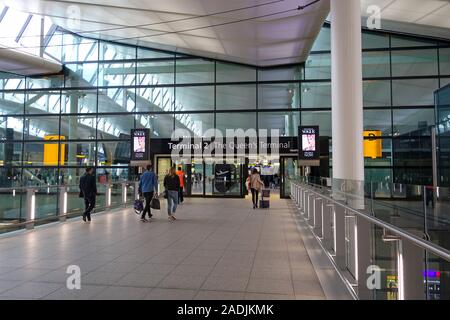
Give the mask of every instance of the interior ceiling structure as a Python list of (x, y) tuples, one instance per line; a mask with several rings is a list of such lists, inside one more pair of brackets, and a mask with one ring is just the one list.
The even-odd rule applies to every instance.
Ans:
[(261, 66), (267, 66), (301, 62), (305, 61), (329, 11), (329, 0), (322, 0), (302, 10), (297, 10), (298, 6), (309, 4), (314, 0), (169, 0), (162, 1), (148, 0), (80, 0), (76, 1), (62, 0), (14, 0), (6, 1), (11, 8), (34, 14), (49, 16), (55, 24), (69, 30), (86, 36), (117, 41), (201, 56)]
[(368, 8), (373, 5), (378, 6), (381, 11), (381, 29), (386, 30), (428, 36), (450, 39), (450, 0), (361, 0), (363, 21), (369, 16)]

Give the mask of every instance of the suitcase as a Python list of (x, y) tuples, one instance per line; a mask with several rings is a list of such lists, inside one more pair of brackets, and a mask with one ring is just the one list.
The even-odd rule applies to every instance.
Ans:
[(263, 189), (262, 192), (262, 198), (270, 198), (270, 189)]
[(260, 200), (260, 204), (259, 205), (261, 209), (266, 209), (270, 208), (270, 201), (268, 200)]

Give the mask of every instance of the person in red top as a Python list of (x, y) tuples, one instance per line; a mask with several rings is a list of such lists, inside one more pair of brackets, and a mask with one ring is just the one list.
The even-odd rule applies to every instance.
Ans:
[(179, 203), (181, 203), (184, 201), (183, 192), (184, 194), (185, 178), (185, 172), (183, 171), (181, 166), (179, 166), (178, 169), (179, 170), (175, 173), (179, 176), (180, 180), (180, 184), (179, 197)]

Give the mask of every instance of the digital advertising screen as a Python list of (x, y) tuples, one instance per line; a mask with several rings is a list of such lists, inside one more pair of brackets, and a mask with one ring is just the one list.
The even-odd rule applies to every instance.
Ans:
[(132, 145), (132, 149), (131, 160), (137, 161), (142, 160), (149, 160), (150, 154), (150, 133), (149, 129), (133, 129), (131, 132)]
[(299, 160), (310, 161), (316, 161), (320, 160), (319, 139), (319, 126), (300, 126), (298, 134), (299, 146)]

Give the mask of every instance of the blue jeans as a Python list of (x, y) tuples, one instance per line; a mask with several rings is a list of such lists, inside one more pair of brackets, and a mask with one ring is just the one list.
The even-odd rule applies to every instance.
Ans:
[(178, 191), (168, 190), (167, 191), (167, 195), (168, 211), (168, 215), (175, 214), (178, 204), (178, 199), (179, 193)]

